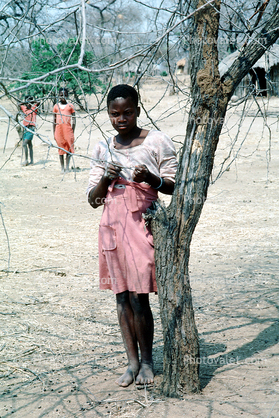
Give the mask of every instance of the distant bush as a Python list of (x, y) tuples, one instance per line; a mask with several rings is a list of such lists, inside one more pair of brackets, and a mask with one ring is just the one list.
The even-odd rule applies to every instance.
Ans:
[(168, 75), (166, 71), (164, 71), (160, 73), (160, 76), (165, 77)]
[[(58, 79), (60, 85), (62, 84), (69, 90), (69, 94), (73, 94), (77, 103), (81, 106), (80, 98), (85, 94), (90, 94), (105, 91), (106, 86), (96, 73), (92, 73), (76, 68), (63, 70), (60, 74), (52, 74), (47, 76), (43, 81), (50, 84), (43, 84), (35, 83), (30, 86), (28, 90), (29, 95), (39, 98), (48, 95), (52, 97), (54, 104), (57, 99), (57, 90), (54, 86)], [(52, 71), (66, 64), (69, 65), (77, 63), (81, 52), (81, 45), (77, 42), (75, 38), (70, 38), (66, 41), (57, 45), (57, 54), (44, 38), (33, 41), (31, 45), (32, 57), (30, 69), (22, 74), (21, 78), (27, 81), (34, 78), (39, 77)], [(90, 68), (95, 58), (93, 52), (85, 51), (83, 56), (82, 67)], [(25, 82), (17, 82), (11, 87), (18, 87), (25, 84)]]

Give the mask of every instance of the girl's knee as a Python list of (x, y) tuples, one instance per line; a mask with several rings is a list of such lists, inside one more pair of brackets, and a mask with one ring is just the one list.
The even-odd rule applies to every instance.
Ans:
[(127, 291), (126, 291), (116, 294), (116, 299), (117, 305), (123, 305), (127, 303), (130, 303), (129, 296), (129, 292)]
[(130, 303), (134, 311), (140, 313), (150, 308), (149, 305), (149, 301), (148, 294), (138, 294), (135, 292), (130, 292)]
[(125, 291), (116, 295), (117, 306), (119, 307), (121, 306), (123, 307), (128, 304), (132, 309), (135, 313), (141, 313), (150, 309), (149, 302), (149, 295), (147, 294), (138, 294), (134, 292)]

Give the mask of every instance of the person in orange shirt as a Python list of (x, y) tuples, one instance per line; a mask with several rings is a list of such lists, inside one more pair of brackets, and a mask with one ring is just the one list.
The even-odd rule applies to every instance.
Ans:
[[(53, 129), (54, 137), (56, 141), (59, 148), (58, 151), (61, 167), (61, 173), (69, 172), (69, 165), (71, 156), (74, 152), (74, 132), (76, 124), (75, 111), (74, 106), (70, 103), (67, 102), (68, 94), (68, 90), (65, 88), (59, 88), (59, 103), (55, 104), (53, 111)], [(64, 154), (66, 154), (66, 169), (64, 169)]]
[[(36, 118), (38, 110), (40, 103), (39, 101), (34, 100), (32, 96), (25, 96), (25, 102), (19, 104), (19, 109), (23, 112), (24, 116), (23, 124), (25, 128), (22, 139), (23, 149), (25, 159), (21, 165), (26, 166), (29, 164), (33, 165), (33, 148), (32, 141), (36, 125)], [(28, 147), (29, 149), (30, 163), (28, 163)]]

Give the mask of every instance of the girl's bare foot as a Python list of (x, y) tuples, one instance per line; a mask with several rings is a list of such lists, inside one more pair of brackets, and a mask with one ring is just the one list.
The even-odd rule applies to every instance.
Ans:
[(119, 386), (126, 387), (130, 385), (135, 379), (136, 376), (138, 372), (138, 370), (135, 371), (129, 366), (126, 371), (120, 378), (116, 380), (116, 382)]
[(137, 385), (152, 384), (154, 383), (154, 379), (153, 364), (151, 363), (141, 363), (140, 369), (136, 379), (136, 383)]

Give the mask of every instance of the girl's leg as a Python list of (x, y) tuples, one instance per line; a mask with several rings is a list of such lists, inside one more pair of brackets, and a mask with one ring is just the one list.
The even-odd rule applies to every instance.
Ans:
[(30, 140), (28, 145), (29, 147), (30, 163), (31, 164), (35, 163), (33, 161), (33, 149), (32, 140)]
[(141, 354), (141, 358), (140, 369), (136, 379), (136, 384), (148, 384), (153, 383), (154, 379), (153, 367), (152, 350), (154, 330), (154, 323), (152, 314), (149, 303), (149, 294), (138, 294), (134, 292), (130, 292), (130, 300), (134, 315), (134, 324), (137, 340), (138, 340)]
[(69, 172), (69, 166), (71, 155), (67, 154), (66, 155), (66, 172)]
[(59, 155), (60, 162), (61, 168), (61, 173), (64, 173), (64, 155)]
[(129, 363), (127, 371), (115, 382), (119, 385), (125, 387), (131, 384), (134, 380), (139, 370), (139, 362), (137, 342), (137, 338), (135, 330), (135, 322), (134, 313), (130, 301), (129, 292), (125, 291), (116, 295), (117, 304), (117, 308), (118, 318), (125, 347)]
[(25, 159), (22, 164), (23, 166), (27, 166), (28, 164), (28, 151), (27, 142), (24, 138), (22, 141), (24, 142), (22, 142), (23, 150), (23, 154)]

